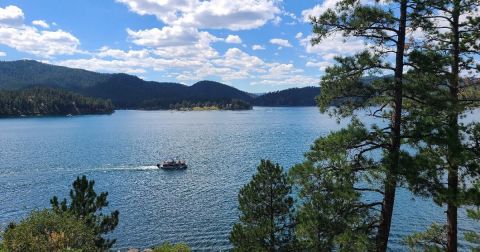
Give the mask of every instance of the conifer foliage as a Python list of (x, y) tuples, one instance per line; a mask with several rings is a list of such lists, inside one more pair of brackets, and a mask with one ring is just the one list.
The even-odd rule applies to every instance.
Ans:
[(94, 190), (94, 186), (95, 182), (92, 180), (87, 180), (86, 176), (82, 176), (82, 178), (78, 177), (72, 184), (73, 189), (70, 192), (70, 204), (67, 204), (67, 199), (65, 199), (60, 203), (55, 195), (51, 200), (51, 204), (54, 211), (62, 213), (64, 212), (72, 214), (85, 221), (88, 227), (93, 228), (95, 236), (95, 245), (100, 250), (107, 250), (112, 247), (116, 240), (105, 239), (102, 235), (113, 231), (118, 224), (119, 218), (119, 211), (114, 211), (109, 215), (102, 214), (102, 209), (108, 206), (107, 198), (108, 194), (107, 192), (103, 192), (98, 195)]
[(287, 177), (280, 165), (275, 164), (268, 160), (262, 160), (257, 169), (257, 173), (253, 176), (251, 181), (241, 189), (238, 198), (239, 202), (240, 218), (239, 222), (235, 224), (231, 233), (230, 238), (235, 251), (287, 251), (292, 250), (295, 242), (294, 229), (294, 215), (293, 208), (294, 202), (291, 196), (291, 186), (288, 184)]

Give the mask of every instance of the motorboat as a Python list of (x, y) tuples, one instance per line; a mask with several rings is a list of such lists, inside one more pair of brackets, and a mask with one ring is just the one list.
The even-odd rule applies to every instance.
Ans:
[(180, 170), (185, 169), (188, 167), (186, 161), (182, 160), (175, 160), (171, 159), (173, 160), (168, 160), (158, 164), (157, 165), (158, 168), (168, 170)]

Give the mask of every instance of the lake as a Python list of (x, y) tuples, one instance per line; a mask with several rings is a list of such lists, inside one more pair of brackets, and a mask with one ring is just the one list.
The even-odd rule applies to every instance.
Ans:
[[(50, 198), (55, 195), (66, 197), (73, 179), (83, 174), (96, 181), (96, 192), (109, 191), (110, 209), (118, 209), (120, 213), (120, 224), (111, 236), (118, 239), (115, 248), (147, 247), (159, 244), (165, 241), (176, 242), (184, 241), (196, 250), (226, 250), (230, 248), (228, 237), (232, 225), (237, 219), (237, 192), (253, 176), (260, 159), (271, 159), (279, 163), (287, 169), (296, 163), (302, 162), (304, 153), (316, 138), (340, 127), (334, 119), (319, 113), (317, 107), (277, 108), (255, 107), (250, 111), (212, 111), (190, 112), (156, 111), (118, 111), (109, 116), (48, 117), (36, 118), (0, 119), (0, 226), (4, 227), (11, 221), (17, 221), (33, 210), (48, 207)], [(401, 238), (413, 231), (420, 231), (434, 221), (444, 222), (444, 209), (438, 207), (429, 200), (413, 197), (406, 189), (398, 189), (391, 238), (391, 250), (402, 250)], [(189, 169), (182, 171), (166, 171), (157, 169), (154, 165), (166, 158), (177, 156), (189, 162)], [(460, 231), (472, 229), (479, 226), (468, 219), (462, 209), (459, 221)]]

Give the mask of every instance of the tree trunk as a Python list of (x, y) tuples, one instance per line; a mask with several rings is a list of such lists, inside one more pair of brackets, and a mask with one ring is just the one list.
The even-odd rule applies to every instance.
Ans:
[(450, 134), (447, 139), (448, 143), (448, 160), (450, 164), (448, 175), (447, 229), (447, 251), (452, 252), (457, 252), (457, 207), (458, 183), (458, 174), (459, 164), (458, 159), (460, 148), (461, 148), (460, 135), (458, 124), (459, 111), (458, 106), (459, 73), (460, 55), (460, 39), (459, 26), (460, 0), (453, 1), (452, 24), (451, 22), (453, 39), (452, 43), (453, 47), (452, 53), (451, 80), (450, 92), (452, 105), (451, 111), (449, 113), (448, 125)]
[(387, 249), (393, 212), (394, 202), (397, 183), (397, 177), (399, 161), (399, 155), (401, 140), (401, 123), (402, 103), (403, 89), (402, 91), (403, 81), (404, 55), (406, 30), (407, 8), (407, 0), (402, 0), (400, 4), (400, 19), (398, 33), (398, 38), (396, 52), (395, 80), (394, 87), (394, 95), (392, 105), (394, 110), (391, 121), (391, 145), (389, 151), (390, 166), (387, 172), (384, 184), (385, 189), (378, 231), (376, 238), (376, 248), (378, 252), (385, 252)]

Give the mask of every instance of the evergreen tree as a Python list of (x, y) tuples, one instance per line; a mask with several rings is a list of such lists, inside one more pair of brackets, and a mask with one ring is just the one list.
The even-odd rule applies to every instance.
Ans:
[(412, 69), (409, 74), (414, 77), (413, 85), (424, 90), (423, 95), (413, 94), (406, 108), (410, 113), (409, 137), (410, 143), (416, 147), (416, 160), (410, 168), (409, 181), (414, 191), (432, 197), (436, 203), (447, 207), (447, 238), (446, 247), (447, 251), (457, 251), (458, 208), (463, 205), (480, 204), (479, 198), (480, 193), (472, 184), (480, 175), (480, 155), (478, 144), (480, 135), (478, 134), (479, 124), (475, 122), (467, 124), (461, 121), (462, 117), (480, 104), (479, 83), (475, 76), (480, 68), (477, 57), (480, 53), (480, 17), (478, 13), (480, 6), (479, 0), (456, 0), (452, 1), (436, 0), (416, 0), (417, 15), (414, 23), (425, 32), (425, 39), (418, 44), (410, 59)]
[[(342, 147), (349, 149), (338, 149), (337, 151), (358, 153), (347, 157), (349, 164), (362, 166), (351, 170), (358, 176), (363, 176), (368, 185), (369, 192), (378, 194), (380, 205), (367, 202), (362, 204), (381, 211), (377, 217), (376, 251), (386, 251), (388, 243), (396, 189), (406, 162), (402, 159), (408, 159), (408, 153), (401, 150), (403, 121), (403, 100), (406, 94), (404, 87), (404, 69), (409, 51), (406, 41), (408, 28), (412, 26), (412, 17), (416, 13), (412, 0), (377, 1), (367, 4), (358, 0), (342, 0), (337, 3), (335, 7), (326, 11), (318, 17), (311, 17), (315, 37), (311, 40), (314, 45), (331, 36), (339, 33), (346, 37), (355, 37), (364, 39), (368, 44), (364, 51), (353, 56), (336, 58), (337, 65), (327, 68), (326, 73), (321, 82), (322, 91), (318, 99), (321, 111), (326, 112), (335, 100), (343, 103), (331, 112), (338, 117), (352, 116), (356, 111), (376, 106), (369, 112), (373, 119), (378, 119), (383, 123), (388, 122), (386, 126), (382, 127), (374, 125), (368, 128), (357, 125), (349, 129), (366, 131), (362, 139), (356, 139), (356, 144), (350, 144)], [(386, 75), (391, 77), (373, 79), (369, 82), (364, 79), (366, 75)], [(354, 134), (357, 132), (341, 131), (341, 134)], [(343, 137), (338, 135), (337, 140), (341, 141)]]
[(293, 198), (290, 196), (291, 192), (291, 187), (288, 183), (286, 175), (278, 164), (274, 164), (268, 160), (262, 160), (257, 169), (257, 173), (253, 176), (251, 181), (241, 189), (238, 196), (240, 215), (240, 221), (234, 225), (230, 236), (230, 240), (234, 246), (234, 250), (239, 251), (292, 251), (295, 239), (294, 234), (294, 221)]
[(57, 197), (55, 196), (50, 200), (54, 211), (62, 213), (64, 212), (72, 214), (85, 221), (87, 225), (94, 230), (95, 238), (95, 244), (99, 250), (107, 250), (112, 247), (116, 241), (115, 239), (111, 240), (103, 238), (102, 235), (113, 231), (118, 224), (119, 211), (114, 211), (109, 215), (105, 215), (101, 212), (103, 208), (108, 206), (107, 198), (108, 194), (107, 192), (102, 192), (99, 196), (94, 190), (94, 186), (95, 182), (93, 180), (89, 181), (87, 180), (86, 176), (82, 176), (82, 178), (78, 177), (72, 184), (73, 188), (70, 192), (70, 198), (71, 200), (69, 205), (67, 205), (67, 199), (64, 199), (60, 204)]
[(373, 249), (372, 242), (377, 221), (373, 218), (372, 207), (381, 203), (377, 202), (362, 203), (360, 191), (368, 192), (372, 189), (357, 187), (360, 181), (357, 169), (361, 167), (353, 162), (370, 162), (358, 160), (354, 161), (349, 159), (350, 154), (347, 150), (349, 145), (355, 145), (368, 133), (358, 121), (355, 121), (347, 128), (316, 140), (310, 152), (306, 153), (307, 161), (303, 164), (292, 167), (289, 174), (295, 183), (301, 204), (299, 211), (299, 216), (296, 231), (298, 238), (309, 251), (369, 251)]

